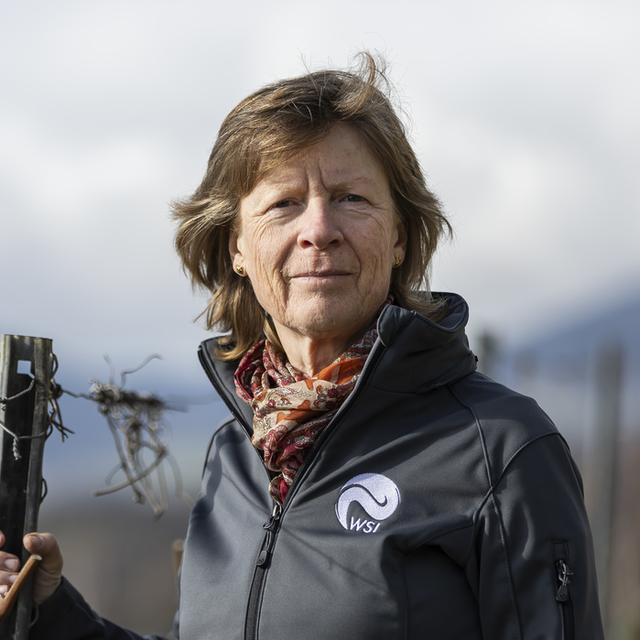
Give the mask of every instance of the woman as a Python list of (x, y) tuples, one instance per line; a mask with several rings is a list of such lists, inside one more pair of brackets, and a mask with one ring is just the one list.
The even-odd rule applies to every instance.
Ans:
[[(449, 227), (387, 98), (376, 85), (380, 74), (368, 56), (362, 74), (322, 71), (268, 86), (242, 101), (223, 122), (203, 182), (191, 198), (175, 205), (178, 250), (194, 282), (212, 290), (208, 326), (229, 329), (228, 335), (204, 341), (199, 353), (203, 367), (233, 415), (214, 434), (207, 457), (202, 494), (191, 515), (181, 575), (181, 604), (175, 632), (181, 639), (259, 639), (413, 638), (464, 639), (602, 638), (591, 544), (579, 476), (564, 440), (536, 403), (478, 374), (464, 331), (469, 310), (457, 295), (419, 292), (438, 238)], [(131, 638), (135, 636), (97, 617), (61, 575), (61, 558), (53, 537), (42, 533), (39, 548), (28, 535), (24, 545), (46, 557), (36, 578), (36, 599), (41, 605), (32, 638)]]

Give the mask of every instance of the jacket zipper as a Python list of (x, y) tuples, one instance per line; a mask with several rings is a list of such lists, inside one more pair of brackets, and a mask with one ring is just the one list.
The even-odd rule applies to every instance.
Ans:
[[(289, 490), (283, 506), (275, 502), (271, 517), (263, 526), (265, 532), (255, 566), (250, 589), (245, 620), (244, 640), (258, 640), (258, 624), (265, 580), (270, 564), (277, 535), (286, 509), (320, 449), (335, 425), (353, 402), (374, 364), (379, 358), (384, 346), (378, 337), (371, 351), (358, 380), (352, 392), (319, 436), (297, 473)], [(234, 416), (249, 434), (249, 430), (242, 415), (227, 397), (226, 389), (218, 377), (205, 349), (199, 348), (199, 357), (211, 382)], [(256, 453), (264, 464), (262, 457), (256, 448)]]
[(555, 599), (558, 604), (562, 631), (562, 640), (574, 640), (574, 630), (573, 607), (571, 599), (569, 586), (571, 582), (571, 578), (574, 574), (568, 563), (569, 554), (568, 551), (568, 545), (564, 542), (556, 542), (554, 545), (554, 565), (556, 581), (556, 586)]
[(271, 517), (263, 526), (265, 532), (262, 544), (257, 558), (251, 585), (245, 619), (245, 632), (244, 637), (252, 639), (257, 638), (257, 631), (259, 615), (265, 580), (267, 571), (269, 567), (275, 541), (276, 533), (279, 526), (282, 513), (282, 506), (275, 501)]

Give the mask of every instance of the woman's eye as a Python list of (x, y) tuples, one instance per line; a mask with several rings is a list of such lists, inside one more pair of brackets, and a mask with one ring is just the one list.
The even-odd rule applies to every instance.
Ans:
[(349, 202), (361, 202), (365, 201), (365, 198), (359, 195), (355, 194), (347, 194), (341, 198), (342, 201)]
[(272, 205), (271, 205), (270, 209), (282, 209), (291, 206), (296, 203), (291, 199), (283, 199), (276, 202)]

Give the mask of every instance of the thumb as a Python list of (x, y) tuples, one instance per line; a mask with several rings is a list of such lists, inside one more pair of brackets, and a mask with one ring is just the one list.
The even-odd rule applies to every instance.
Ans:
[(57, 540), (53, 534), (37, 532), (25, 535), (23, 539), (23, 543), (26, 549), (32, 554), (39, 554), (42, 558), (40, 569), (45, 572), (58, 576), (62, 573), (63, 559)]

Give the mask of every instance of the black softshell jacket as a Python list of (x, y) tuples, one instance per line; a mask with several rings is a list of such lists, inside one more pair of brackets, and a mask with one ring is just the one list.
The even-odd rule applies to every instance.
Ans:
[[(251, 410), (234, 395), (232, 380), (233, 364), (213, 361), (214, 338), (201, 344), (200, 357), (208, 376), (234, 416), (216, 431), (207, 456), (201, 495), (191, 515), (182, 568), (179, 624), (173, 632), (183, 640), (337, 640), (598, 640), (602, 638), (591, 537), (583, 503), (581, 480), (564, 440), (539, 405), (478, 373), (463, 330), (469, 313), (463, 298), (447, 293), (449, 314), (438, 324), (392, 304), (385, 307), (378, 321), (379, 337), (369, 356), (355, 390), (317, 440), (281, 508), (273, 504), (268, 493), (269, 475), (250, 440)], [(42, 607), (32, 638), (106, 638), (117, 640), (139, 637), (96, 616), (67, 581)]]

